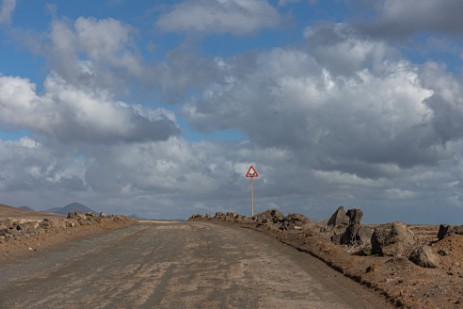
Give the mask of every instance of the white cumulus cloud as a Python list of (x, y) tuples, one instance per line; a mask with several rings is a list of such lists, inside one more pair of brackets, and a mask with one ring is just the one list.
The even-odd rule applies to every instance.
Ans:
[(294, 49), (276, 49), (270, 52), (259, 55), (251, 65), (244, 68), (234, 64), (234, 59), (230, 60), (230, 70), (224, 82), (214, 84), (205, 90), (201, 98), (193, 100), (184, 107), (185, 116), (200, 130), (210, 131), (232, 128), (242, 130), (255, 142), (263, 146), (275, 146), (297, 150), (298, 155), (310, 158), (325, 167), (346, 164), (353, 161), (368, 164), (394, 163), (403, 166), (428, 163), (434, 161), (434, 131), (432, 127), (433, 111), (424, 102), (433, 95), (433, 91), (423, 86), (416, 68), (406, 62), (390, 63), (388, 67), (380, 67), (378, 71), (361, 66), (348, 76), (337, 74), (328, 69), (321, 60), (303, 51)]
[(273, 7), (265, 0), (196, 0), (194, 1), (185, 1), (174, 6), (173, 9), (160, 17), (156, 24), (161, 29), (168, 32), (187, 32), (220, 33), (220, 34), (229, 33), (239, 35), (245, 35), (253, 33), (263, 28), (272, 28), (276, 26), (280, 23), (281, 18), (277, 10)]
[(16, 5), (16, 0), (3, 0), (1, 1), (0, 2), (0, 25), (7, 24), (11, 23), (11, 17), (15, 9)]
[(81, 88), (85, 87), (89, 89), (96, 88), (109, 89), (122, 93), (129, 88), (127, 81), (133, 78), (142, 80), (146, 71), (135, 43), (137, 31), (134, 27), (111, 18), (102, 19), (80, 17), (73, 21), (57, 18), (52, 20), (50, 32), (37, 38), (25, 37), (24, 41), (33, 47), (36, 52), (44, 55), (48, 61), (51, 68), (61, 76), (69, 83)]
[(2, 126), (8, 129), (23, 129), (44, 134), (49, 137), (68, 143), (78, 142), (99, 143), (132, 142), (150, 140), (163, 140), (180, 132), (175, 122), (175, 118), (172, 113), (160, 109), (154, 110), (113, 100), (111, 96), (106, 92), (82, 90), (68, 84), (58, 74), (51, 74), (45, 82), (44, 94), (38, 94), (35, 85), (28, 80), (16, 77), (0, 76), (0, 119)]
[(453, 35), (463, 35), (463, 20), (460, 15), (463, 10), (463, 2), (459, 0), (383, 0), (375, 2), (373, 10), (377, 15), (372, 22), (365, 22), (360, 26), (364, 31), (370, 34), (384, 37), (403, 38), (418, 33), (429, 32)]

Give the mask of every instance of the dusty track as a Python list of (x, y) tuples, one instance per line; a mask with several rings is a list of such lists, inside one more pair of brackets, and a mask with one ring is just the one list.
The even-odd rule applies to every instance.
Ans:
[(332, 270), (315, 258), (283, 245), (271, 237), (255, 231), (200, 222), (180, 223), (176, 222), (168, 223), (145, 222), (57, 248), (51, 249), (0, 267), (0, 308), (248, 308), (389, 308), (385, 300)]

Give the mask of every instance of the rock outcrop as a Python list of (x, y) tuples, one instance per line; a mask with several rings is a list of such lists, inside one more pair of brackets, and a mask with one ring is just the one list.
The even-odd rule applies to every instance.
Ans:
[(454, 226), (446, 225), (441, 224), (439, 228), (438, 234), (437, 236), (439, 240), (441, 240), (449, 236), (454, 235), (463, 235), (463, 225), (458, 226)]
[(363, 217), (363, 213), (360, 209), (352, 208), (354, 209), (349, 209), (346, 213), (346, 215), (349, 219), (349, 225), (360, 225)]
[(345, 212), (343, 206), (340, 206), (333, 214), (327, 224), (331, 228), (330, 233), (330, 238), (332, 242), (336, 244), (351, 245), (367, 246), (371, 244), (371, 238), (373, 231), (371, 228), (362, 226), (361, 221), (363, 217), (363, 212), (359, 209), (353, 208)]
[(371, 239), (372, 249), (372, 253), (381, 255), (392, 256), (397, 258), (401, 258), (407, 256), (416, 244), (417, 239), (414, 234), (404, 223), (398, 222), (393, 222), (377, 226), (374, 231)]
[(434, 268), (438, 267), (439, 263), (439, 259), (437, 255), (433, 253), (432, 248), (426, 245), (423, 245), (417, 248), (410, 254), (409, 259), (417, 265), (422, 267), (429, 268)]
[(219, 219), (223, 220), (225, 216), (226, 215), (222, 212), (216, 212), (215, 216), (214, 217), (215, 219)]
[(309, 223), (310, 223), (310, 219), (305, 216), (301, 214), (295, 213), (290, 213), (281, 221), (281, 227), (279, 228), (286, 230), (295, 230), (302, 229), (303, 226)]
[(327, 225), (330, 226), (337, 227), (335, 226), (346, 225), (346, 227), (349, 223), (349, 218), (346, 214), (345, 209), (344, 211), (344, 206), (339, 206), (338, 208), (333, 214), (328, 221)]

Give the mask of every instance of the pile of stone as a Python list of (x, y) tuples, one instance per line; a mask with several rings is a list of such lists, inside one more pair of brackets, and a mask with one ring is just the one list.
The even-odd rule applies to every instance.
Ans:
[(369, 227), (360, 225), (363, 217), (363, 212), (359, 209), (349, 209), (346, 213), (343, 206), (340, 206), (333, 214), (330, 218), (327, 224), (327, 228), (323, 230), (331, 235), (331, 241), (336, 244), (367, 246), (371, 244), (371, 238), (373, 233), (373, 229)]
[(303, 215), (298, 213), (289, 213), (286, 217), (282, 212), (278, 210), (267, 210), (251, 218), (251, 222), (257, 223), (257, 227), (262, 226), (271, 226), (280, 230), (302, 230), (303, 226), (310, 223), (310, 219)]
[[(356, 250), (349, 250), (354, 254), (359, 254), (387, 256), (397, 259), (407, 259), (420, 266), (433, 268), (439, 266), (439, 257), (433, 253), (430, 244), (419, 245), (413, 232), (403, 222), (395, 222), (374, 226), (362, 225), (363, 211), (354, 207), (345, 211), (344, 206), (340, 206), (332, 215), (326, 224), (311, 223), (310, 219), (302, 214), (290, 213), (286, 216), (280, 210), (268, 210), (251, 217), (242, 216), (233, 212), (217, 212), (215, 216), (195, 214), (189, 220), (214, 220), (251, 225), (259, 229), (274, 231), (288, 232), (293, 231), (297, 232), (302, 230), (306, 236), (317, 236), (320, 241), (327, 241), (337, 245), (347, 246)], [(457, 234), (463, 234), (463, 226), (452, 227), (442, 225), (439, 231), (438, 239), (442, 239), (447, 236)]]
[(223, 212), (217, 212), (213, 217), (208, 214), (204, 215), (196, 214), (192, 215), (189, 220), (213, 220), (233, 222), (245, 224), (252, 224), (258, 227), (264, 227), (282, 230), (300, 230), (306, 224), (310, 223), (310, 219), (301, 214), (295, 213), (289, 213), (286, 217), (280, 210), (268, 210), (251, 217), (243, 216), (230, 211), (225, 213)]
[(454, 226), (446, 225), (441, 224), (439, 228), (438, 235), (437, 235), (439, 240), (441, 240), (449, 236), (454, 235), (463, 235), (463, 225), (458, 226)]
[(55, 228), (60, 229), (58, 228), (66, 227), (66, 223), (60, 220), (56, 220), (42, 219), (44, 220), (36, 219), (37, 220), (27, 219), (8, 218), (6, 219), (0, 220), (0, 243), (2, 243), (15, 240), (24, 236), (28, 237), (38, 235), (51, 229)]
[(123, 216), (110, 216), (102, 212), (98, 215), (91, 212), (84, 214), (80, 211), (68, 213), (67, 218), (39, 219), (31, 219), (9, 218), (0, 220), (0, 243), (6, 243), (4, 242), (14, 241), (23, 237), (29, 237), (36, 236), (51, 230), (64, 230), (68, 228), (72, 228), (83, 225), (96, 225), (105, 222), (111, 222), (134, 221), (133, 219)]
[[(373, 255), (388, 256), (398, 259), (408, 259), (418, 265), (424, 267), (433, 268), (438, 266), (438, 256), (434, 254), (428, 245), (417, 245), (417, 238), (407, 225), (401, 222), (394, 222), (379, 225), (373, 228), (361, 225), (361, 220), (363, 216), (363, 212), (359, 209), (350, 209), (345, 213), (344, 207), (340, 206), (331, 217), (327, 224), (329, 228), (323, 230), (331, 232), (331, 241), (336, 244), (358, 246), (357, 252), (368, 252)], [(458, 229), (445, 228), (441, 226), (440, 234), (445, 235), (453, 233)]]

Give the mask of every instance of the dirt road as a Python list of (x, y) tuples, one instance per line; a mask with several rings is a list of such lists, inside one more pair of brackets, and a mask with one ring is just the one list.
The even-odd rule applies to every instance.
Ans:
[(330, 269), (315, 258), (284, 245), (266, 235), (247, 229), (235, 228), (199, 222), (191, 223), (165, 223), (145, 222), (44, 252), (37, 252), (35, 256), (5, 265), (0, 265), (0, 308), (325, 308), (390, 308), (384, 299)]

